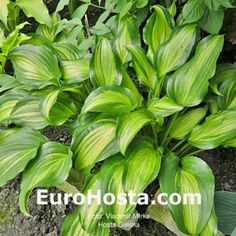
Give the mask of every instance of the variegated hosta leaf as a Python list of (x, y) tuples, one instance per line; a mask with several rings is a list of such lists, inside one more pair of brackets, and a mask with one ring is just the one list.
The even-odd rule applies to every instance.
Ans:
[[(118, 154), (116, 156), (106, 160), (102, 166), (100, 173), (101, 190), (102, 195), (106, 194), (107, 193), (113, 193), (115, 196), (121, 193), (125, 193), (124, 185), (123, 181), (125, 173), (126, 161), (126, 160), (122, 155)], [(102, 205), (103, 210), (105, 214), (111, 214), (115, 216), (114, 221), (118, 223), (125, 222), (129, 217), (129, 216), (126, 211), (126, 205), (120, 205), (116, 202), (112, 205), (108, 205), (104, 203)], [(118, 217), (122, 215), (124, 217)]]
[(113, 114), (118, 115), (122, 113), (127, 113), (133, 110), (137, 107), (137, 103), (135, 98), (131, 91), (129, 89), (122, 87), (114, 85), (112, 86), (113, 85), (109, 86), (101, 87), (91, 93), (86, 100), (81, 112), (81, 113), (92, 112), (100, 112), (108, 114)]
[(30, 37), (22, 33), (20, 33), (20, 30), (24, 28), (25, 25), (30, 24), (27, 22), (25, 22), (20, 24), (15, 27), (14, 31), (11, 32), (5, 39), (2, 44), (2, 55), (7, 56), (8, 56), (9, 52), (14, 49), (14, 48), (19, 46), (22, 42), (29, 39)]
[(9, 120), (11, 113), (14, 107), (17, 103), (18, 102), (22, 99), (29, 95), (25, 90), (11, 90), (6, 92), (0, 96), (0, 122), (3, 122)]
[(13, 64), (17, 80), (21, 83), (28, 85), (40, 86), (44, 87), (51, 84), (58, 85), (61, 74), (56, 57), (50, 49), (45, 46), (36, 46), (28, 44), (29, 45), (24, 45), (16, 48), (11, 52), (9, 53), (9, 57)]
[(223, 36), (216, 35), (212, 36), (209, 36), (203, 39), (198, 45), (194, 57), (186, 64), (181, 67), (168, 79), (167, 84), (167, 92), (168, 96), (174, 100), (177, 104), (184, 106), (196, 106), (202, 101), (206, 94), (208, 89), (208, 80), (214, 75), (216, 66), (216, 62), (219, 55), (222, 49), (224, 41)]
[(66, 61), (75, 60), (80, 58), (80, 52), (77, 47), (73, 44), (68, 42), (64, 43), (62, 42), (58, 42), (60, 43), (55, 43), (54, 42), (53, 47), (57, 55), (59, 60)]
[(93, 84), (97, 87), (101, 86), (119, 84), (121, 83), (121, 77), (118, 68), (117, 62), (111, 45), (108, 39), (104, 38), (99, 41), (97, 45), (91, 61), (91, 70), (92, 80)]
[[(78, 207), (78, 215), (80, 219), (80, 222), (84, 230), (88, 231), (92, 231), (96, 228), (98, 220), (99, 219), (94, 216), (98, 215), (98, 216), (103, 214), (103, 211), (100, 203), (96, 200), (89, 203), (86, 197), (84, 198), (86, 199), (84, 203)], [(98, 173), (89, 178), (88, 182), (86, 185), (84, 191), (83, 189), (83, 194), (86, 196), (88, 193), (89, 190), (92, 194), (97, 194), (97, 190), (100, 189), (101, 191), (101, 181), (100, 174), (98, 171)]]
[(40, 144), (46, 142), (46, 138), (41, 135), (40, 133), (29, 128), (22, 128), (20, 129), (15, 129), (1, 133), (0, 134), (1, 145), (0, 146), (0, 151), (1, 155), (0, 160), (0, 169), (1, 175), (0, 182), (0, 186), (2, 186), (12, 179), (18, 174), (25, 169), (28, 162), (36, 156)]
[(30, 96), (25, 98), (24, 98), (18, 102), (16, 104), (14, 107), (11, 112), (10, 119), (12, 122), (20, 126), (27, 127), (31, 127), (31, 128), (39, 130), (44, 128), (49, 125), (49, 122), (43, 116), (41, 113), (39, 106), (39, 102), (37, 98), (38, 97), (34, 97)]
[[(70, 95), (65, 92), (61, 92), (58, 96), (56, 101), (49, 113), (49, 118), (48, 123), (49, 121), (50, 125), (57, 125), (55, 126), (61, 125), (67, 121), (68, 119), (77, 114), (78, 110), (78, 109), (75, 103), (76, 101)], [(46, 109), (48, 108), (46, 105)]]
[(187, 25), (178, 27), (172, 34), (170, 38), (166, 43), (161, 46), (159, 50), (155, 59), (155, 63), (159, 79), (160, 78), (164, 76), (168, 73), (174, 70), (175, 70), (185, 63), (189, 57), (196, 40), (197, 33), (196, 30), (196, 25), (192, 24), (191, 25)]
[(140, 93), (137, 88), (135, 84), (132, 80), (128, 73), (126, 71), (124, 72), (123, 73), (123, 74), (121, 86), (128, 88), (133, 94), (135, 97), (139, 108), (142, 105), (143, 99), (142, 95)]
[(84, 171), (85, 173), (89, 173), (90, 169), (93, 167), (96, 162), (103, 160), (112, 155), (118, 152), (117, 144), (115, 139), (116, 123), (116, 119), (109, 117), (102, 117), (96, 122), (92, 122), (85, 125), (81, 125), (75, 130), (72, 141), (72, 150), (74, 154), (74, 166), (76, 169)]
[(200, 236), (217, 236), (218, 223), (216, 213), (215, 215), (214, 207), (212, 211), (212, 212), (207, 224), (204, 229), (200, 234)]
[(0, 3), (0, 10), (1, 8), (0, 13), (0, 21), (1, 21), (7, 29), (8, 26), (7, 22), (8, 14), (8, 8), (9, 0), (2, 0)]
[(116, 135), (120, 151), (123, 155), (125, 154), (126, 150), (130, 143), (138, 132), (146, 125), (151, 122), (155, 122), (154, 115), (153, 117), (152, 113), (145, 109), (141, 109), (127, 114), (123, 114), (119, 117), (117, 125)]
[(194, 128), (189, 139), (189, 142), (194, 146), (203, 149), (212, 149), (224, 144), (225, 143), (235, 138), (236, 138), (236, 111), (231, 110), (227, 110), (225, 111), (219, 112), (208, 116), (203, 124), (198, 126)]
[(160, 99), (156, 98), (151, 99), (149, 103), (148, 104), (148, 110), (150, 111), (156, 116), (166, 117), (182, 110), (183, 110), (184, 107), (177, 104), (172, 100), (166, 96)]
[(55, 90), (48, 92), (49, 91), (45, 91), (45, 93), (42, 97), (41, 95), (40, 98), (39, 106), (43, 116), (48, 120), (50, 119), (50, 111), (56, 102), (59, 94), (60, 94), (60, 90), (59, 89), (55, 89)]
[[(149, 139), (141, 138), (132, 144), (129, 150), (128, 148), (128, 153), (126, 165), (126, 171), (124, 177), (124, 186), (125, 192), (132, 191), (137, 194), (142, 193), (149, 184), (154, 181), (158, 174), (161, 166), (162, 152), (162, 148), (155, 149), (153, 143)], [(132, 214), (132, 213), (136, 206), (129, 206), (129, 204), (126, 208), (126, 213)]]
[(233, 80), (236, 76), (236, 65), (232, 64), (222, 64), (218, 65), (216, 73), (212, 79), (210, 81), (210, 86), (215, 94), (218, 95), (222, 95), (219, 90), (219, 85), (223, 83), (225, 81), (229, 80)]
[(33, 189), (37, 187), (50, 187), (55, 186), (64, 182), (67, 178), (69, 174), (72, 164), (72, 158), (73, 154), (69, 148), (61, 144), (54, 142), (47, 142), (41, 146), (39, 153), (36, 158), (29, 163), (26, 168), (24, 172), (21, 188), (19, 203), (20, 208), (21, 212), (25, 214), (25, 215), (29, 215), (28, 210), (27, 203)]
[(171, 127), (169, 134), (170, 137), (175, 139), (180, 140), (186, 137), (193, 129), (196, 125), (198, 125), (205, 116), (207, 112), (208, 108), (206, 107), (200, 107), (202, 108), (197, 108), (189, 111), (182, 115), (181, 115), (176, 119)]
[[(160, 175), (160, 182), (161, 192), (166, 193), (170, 196), (171, 194), (176, 193), (180, 194), (182, 198), (181, 204), (175, 205), (168, 203), (168, 207), (171, 212), (174, 219), (178, 227), (182, 232), (186, 234), (197, 235), (201, 233), (206, 226), (211, 214), (213, 206), (214, 192), (214, 176), (211, 170), (206, 163), (202, 160), (196, 157), (192, 156), (186, 156), (180, 160), (178, 157), (172, 154), (166, 158), (163, 163)], [(184, 194), (193, 194), (194, 200), (189, 198), (188, 198), (184, 204)], [(198, 198), (196, 194), (200, 194)]]
[(171, 34), (172, 30), (174, 26), (174, 22), (171, 16), (167, 10), (161, 6), (153, 6), (154, 12), (147, 21), (146, 25), (144, 29), (143, 35), (145, 43), (149, 46), (148, 53), (150, 59), (153, 60), (154, 55), (158, 50), (161, 44), (162, 44), (167, 40), (168, 40)]
[(83, 82), (83, 81), (88, 79), (90, 74), (90, 64), (89, 60), (85, 59), (76, 59), (78, 60), (61, 61), (62, 77), (62, 78), (66, 84), (70, 84), (79, 83)]
[(147, 86), (153, 90), (154, 91), (157, 80), (156, 76), (155, 71), (152, 65), (147, 58), (144, 51), (141, 47), (129, 46), (127, 46), (128, 51), (132, 54), (133, 60), (132, 59), (133, 66), (136, 72), (138, 78), (140, 82), (141, 83)]
[(30, 0), (32, 1), (24, 0), (16, 0), (16, 4), (22, 8), (27, 17), (34, 17), (36, 21), (40, 23), (41, 24), (46, 24), (47, 26), (51, 26), (51, 18), (50, 16), (47, 8), (43, 1), (44, 0)]
[(223, 144), (225, 148), (226, 147), (235, 147), (236, 149), (236, 138), (233, 139), (228, 141)]
[(118, 27), (118, 31), (114, 44), (115, 49), (119, 56), (122, 63), (123, 64), (128, 61), (129, 58), (128, 57), (129, 54), (127, 49), (126, 46), (131, 45), (140, 46), (140, 37), (137, 25), (136, 19), (134, 17), (128, 16), (124, 16), (120, 21)]
[[(80, 222), (79, 213), (79, 208), (76, 209), (76, 210), (66, 217), (62, 227), (62, 236), (76, 236), (74, 235), (83, 236), (109, 236), (110, 234), (110, 228), (108, 227), (103, 227), (99, 226), (99, 224), (91, 231), (87, 232), (84, 230)], [(107, 221), (101, 220), (100, 223), (107, 223)]]
[(6, 74), (1, 74), (0, 77), (0, 93), (16, 87), (20, 86), (20, 83), (16, 81), (17, 80), (13, 77)]
[(224, 81), (221, 85), (219, 89), (219, 91), (221, 95), (219, 97), (218, 95), (218, 99), (217, 103), (220, 110), (225, 110), (230, 109), (228, 110), (232, 109), (236, 110), (236, 77), (235, 77), (228, 79)]
[[(173, 233), (178, 236), (190, 236), (181, 232), (178, 228), (172, 216), (170, 211), (169, 211), (167, 206), (159, 203), (159, 202), (154, 200), (155, 202), (155, 204), (150, 204), (147, 209), (146, 214), (150, 216), (150, 218), (162, 224), (167, 228)], [(160, 190), (158, 190), (155, 195), (155, 199), (157, 199), (159, 194), (160, 194)]]
[[(131, 190), (135, 194), (134, 201), (138, 200), (138, 194), (142, 193), (147, 186), (156, 178), (159, 172), (161, 161), (162, 153), (161, 149), (156, 150), (154, 147), (153, 140), (143, 137), (134, 141), (132, 145), (128, 150), (128, 152), (125, 159), (121, 154), (106, 160), (102, 166), (100, 173), (102, 194), (103, 195), (106, 193), (112, 193), (115, 195), (122, 193), (128, 194)], [(117, 203), (110, 205), (103, 204), (103, 209), (106, 214), (111, 214), (115, 216), (114, 220), (117, 223), (123, 223), (127, 221), (131, 216), (135, 209), (135, 205), (130, 205), (129, 203), (121, 205)]]

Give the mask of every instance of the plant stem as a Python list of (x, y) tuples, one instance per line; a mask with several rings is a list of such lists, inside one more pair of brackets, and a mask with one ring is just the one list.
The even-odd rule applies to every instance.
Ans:
[(190, 145), (191, 144), (187, 143), (179, 150), (178, 155), (180, 155), (186, 151), (186, 150)]
[(100, 9), (105, 10), (107, 10), (105, 7), (101, 6), (91, 3), (90, 2), (90, 6)]
[(156, 146), (157, 148), (158, 144), (158, 139), (157, 134), (156, 125), (154, 124), (150, 125), (152, 126), (153, 134), (154, 134), (154, 138)]
[(189, 155), (193, 155), (203, 152), (205, 150), (197, 150), (195, 151), (188, 154)]
[(85, 25), (87, 33), (88, 38), (92, 37), (91, 36), (89, 29), (90, 28), (87, 16), (87, 14), (85, 14)]
[(180, 141), (171, 149), (172, 152), (176, 149), (182, 144), (185, 142), (185, 139), (184, 139)]
[(161, 144), (161, 146), (164, 146), (166, 142), (166, 140), (172, 127), (174, 122), (177, 118), (179, 113), (178, 112), (174, 114), (170, 121), (168, 125), (167, 130)]

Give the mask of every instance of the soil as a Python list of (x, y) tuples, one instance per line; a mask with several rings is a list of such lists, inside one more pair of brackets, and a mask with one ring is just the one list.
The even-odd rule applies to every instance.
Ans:
[[(38, 206), (36, 203), (36, 190), (32, 194), (29, 203), (29, 210), (32, 217), (26, 217), (19, 211), (18, 204), (18, 198), (20, 190), (21, 175), (20, 175), (11, 181), (4, 187), (0, 189), (0, 236), (56, 236), (60, 235), (60, 229), (65, 217), (76, 207), (71, 204), (67, 205), (55, 206), (50, 205), (44, 206)], [(211, 151), (207, 151), (199, 155), (202, 159), (206, 161), (212, 169), (216, 179), (216, 190), (236, 191), (236, 164), (235, 160), (236, 156), (236, 149), (227, 149), (222, 148)], [(170, 232), (162, 225), (150, 219), (143, 219), (139, 221), (141, 227), (137, 228), (133, 228), (131, 232), (129, 232), (119, 229), (113, 229), (111, 233), (112, 236), (173, 236), (175, 235)], [(71, 140), (68, 129), (66, 127), (58, 128), (51, 127), (46, 129), (44, 133), (50, 140), (54, 140), (65, 144), (69, 144)], [(157, 187), (156, 182), (153, 185), (148, 187), (147, 192), (154, 192)], [(57, 193), (61, 191), (54, 188), (49, 189), (49, 193)], [(142, 213), (146, 210), (142, 208), (137, 208), (140, 213)]]

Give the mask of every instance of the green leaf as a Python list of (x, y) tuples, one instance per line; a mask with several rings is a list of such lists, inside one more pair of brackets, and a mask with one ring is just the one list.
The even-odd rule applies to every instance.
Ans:
[(236, 138), (231, 140), (230, 140), (224, 143), (224, 147), (235, 147), (236, 149)]
[(102, 112), (107, 114), (111, 114), (118, 115), (122, 113), (127, 113), (133, 110), (137, 107), (137, 103), (135, 98), (131, 91), (129, 89), (118, 86), (112, 85), (109, 86), (101, 87), (97, 89), (90, 94), (86, 100), (81, 112), (81, 113), (92, 112)]
[(190, 136), (189, 141), (193, 146), (203, 149), (212, 149), (224, 144), (226, 142), (235, 138), (236, 138), (236, 121), (235, 123), (236, 115), (236, 111), (233, 111), (228, 110), (220, 112), (211, 115), (207, 117), (205, 122), (201, 125), (195, 127)]
[(39, 106), (43, 116), (48, 120), (50, 119), (50, 115), (49, 117), (50, 111), (56, 102), (59, 94), (60, 92), (60, 90), (56, 90), (58, 89), (54, 90), (50, 92), (47, 91), (47, 92), (44, 97), (43, 95), (40, 99), (40, 103)]
[(67, 42), (58, 42), (53, 44), (53, 47), (55, 50), (59, 60), (63, 62), (64, 61), (73, 61), (79, 59), (80, 59), (80, 50), (74, 44)]
[(221, 28), (222, 28), (224, 17), (224, 10), (220, 9), (216, 11), (206, 10), (199, 24), (200, 27), (204, 30), (211, 34), (218, 34)]
[[(150, 216), (150, 218), (162, 224), (173, 233), (176, 235), (181, 236), (189, 236), (187, 235), (182, 233), (178, 228), (175, 222), (172, 217), (170, 212), (166, 206), (162, 204), (161, 204), (157, 201), (154, 203), (156, 204), (150, 204), (147, 209), (146, 214)], [(159, 193), (160, 195), (160, 191), (158, 190), (155, 195), (155, 197), (157, 200)]]
[(215, 213), (214, 208), (213, 210), (207, 224), (204, 229), (201, 233), (200, 236), (216, 236), (217, 234), (218, 224), (217, 217)]
[(148, 52), (149, 57), (152, 61), (154, 56), (154, 55), (162, 44), (169, 39), (170, 35), (171, 35), (172, 29), (174, 26), (174, 21), (171, 16), (169, 12), (163, 7), (158, 5), (151, 8), (154, 9), (154, 12), (147, 21), (146, 25), (145, 25), (143, 33), (143, 37), (145, 42), (148, 46), (149, 47)]
[(213, 206), (214, 192), (214, 176), (211, 170), (205, 162), (200, 159), (196, 157), (191, 156), (187, 156), (180, 159), (172, 154), (166, 158), (163, 163), (160, 175), (160, 182), (161, 192), (169, 195), (175, 193), (179, 193), (183, 198), (184, 194), (201, 194), (201, 204), (198, 203), (196, 196), (194, 199), (194, 204), (192, 204), (190, 199), (184, 204), (183, 200), (181, 204), (175, 205), (168, 203), (168, 207), (171, 212), (174, 219), (178, 227), (183, 233), (187, 234), (196, 235), (200, 234), (205, 227), (211, 214)]
[(236, 69), (233, 74), (232, 72), (234, 71), (225, 71), (225, 73), (222, 77), (224, 80), (220, 86), (219, 90), (220, 96), (217, 97), (217, 104), (219, 109), (222, 110), (228, 110), (226, 109), (232, 110), (230, 109), (235, 110), (236, 108), (236, 81), (234, 75), (236, 73)]
[(1, 74), (0, 77), (0, 93), (6, 91), (10, 89), (15, 88), (21, 85), (20, 84), (20, 83), (17, 82), (15, 78), (6, 74)]
[(169, 136), (172, 138), (179, 140), (184, 139), (193, 129), (196, 125), (198, 125), (205, 116), (207, 112), (208, 108), (206, 107), (203, 107), (195, 109), (189, 111), (184, 114), (179, 116), (174, 122), (170, 130)]
[(77, 8), (73, 13), (72, 18), (75, 18), (82, 19), (86, 13), (89, 6), (89, 4), (83, 4)]
[(136, 5), (137, 8), (141, 8), (145, 7), (148, 3), (150, 1), (146, 0), (137, 0)]
[[(131, 146), (127, 151), (128, 155), (126, 156), (127, 160), (125, 171), (124, 180), (124, 188), (125, 192), (129, 192), (131, 189), (138, 197), (138, 194), (143, 192), (148, 185), (153, 182), (158, 175), (161, 166), (162, 152), (162, 148), (155, 149), (154, 144), (148, 139), (142, 137), (139, 139), (134, 141)], [(126, 212), (132, 212), (136, 206), (129, 206), (128, 204)]]
[(58, 3), (57, 7), (55, 11), (55, 13), (59, 12), (64, 9), (65, 6), (69, 4), (70, 0), (60, 0)]
[[(101, 194), (104, 195), (109, 192), (109, 193), (113, 193), (114, 195), (118, 195), (119, 193), (123, 193), (125, 192), (123, 180), (125, 172), (125, 168), (126, 160), (122, 155), (118, 154), (116, 156), (108, 159), (103, 164), (99, 173), (99, 176), (101, 184), (100, 189), (101, 187)], [(102, 203), (102, 208), (105, 214), (110, 214), (114, 215), (114, 221), (117, 223), (122, 223), (127, 221), (129, 217), (128, 211), (127, 213), (126, 210), (126, 206), (128, 205), (120, 205), (116, 202), (112, 205), (108, 205), (104, 203)], [(120, 215), (125, 216), (123, 217), (119, 217)]]
[(103, 214), (103, 210), (101, 206), (102, 205), (97, 202), (99, 201), (94, 201), (93, 200), (91, 204), (89, 204), (87, 196), (89, 190), (92, 194), (97, 194), (97, 189), (102, 189), (101, 186), (101, 178), (99, 178), (99, 172), (98, 174), (92, 175), (88, 177), (88, 180), (83, 190), (83, 194), (87, 197), (84, 203), (78, 207), (78, 215), (80, 219), (80, 222), (84, 230), (91, 232), (91, 231), (96, 230), (98, 220), (99, 219), (94, 217), (94, 216)]
[(40, 144), (45, 142), (46, 140), (40, 133), (29, 128), (23, 128), (21, 129), (13, 129), (15, 130), (6, 131), (0, 134), (0, 138), (1, 142), (0, 149), (1, 154), (0, 161), (0, 172), (1, 170), (0, 186), (4, 185), (10, 180), (14, 178), (21, 172), (24, 170), (28, 162), (36, 156), (38, 148), (39, 148)]
[(160, 99), (156, 98), (151, 99), (148, 104), (148, 110), (150, 111), (156, 116), (166, 117), (182, 110), (183, 110), (184, 107), (177, 104), (172, 100), (166, 96)]
[(216, 62), (221, 51), (223, 46), (224, 41), (223, 36), (215, 35), (213, 36), (209, 36), (205, 38), (198, 44), (194, 57), (187, 63), (178, 69), (174, 74), (170, 76), (167, 82), (167, 92), (168, 96), (174, 100), (177, 104), (184, 106), (195, 106), (201, 103), (207, 93), (208, 89), (208, 80), (213, 77), (216, 67)]
[(157, 80), (156, 76), (155, 71), (152, 65), (148, 60), (143, 49), (141, 47), (127, 46), (128, 51), (132, 54), (133, 59), (132, 63), (137, 75), (140, 82), (141, 83), (147, 86), (153, 90), (155, 89), (155, 87)]
[(77, 114), (78, 110), (78, 108), (76, 107), (74, 99), (68, 94), (66, 92), (62, 92), (58, 95), (56, 103), (54, 105), (51, 109), (49, 114), (49, 118), (48, 122), (52, 125), (57, 126), (61, 125), (66, 122), (69, 118)]
[(232, 232), (231, 236), (236, 236), (236, 226), (233, 232)]
[(89, 77), (90, 64), (89, 60), (85, 59), (76, 59), (78, 60), (62, 61), (60, 63), (62, 71), (62, 79), (68, 84), (80, 83), (88, 79)]
[(24, 13), (29, 17), (33, 17), (35, 20), (41, 24), (44, 24), (50, 27), (52, 22), (51, 23), (51, 18), (49, 14), (48, 10), (46, 6), (43, 2), (42, 0), (30, 0), (32, 1), (24, 0), (17, 0), (16, 3), (19, 7), (23, 9)]
[(18, 46), (24, 41), (29, 39), (30, 37), (24, 34), (19, 32), (20, 30), (24, 28), (24, 26), (28, 24), (28, 22), (24, 22), (16, 26), (13, 32), (10, 33), (5, 39), (2, 44), (2, 53), (4, 56), (8, 56), (8, 53), (13, 49)]
[(183, 10), (183, 15), (184, 23), (192, 23), (198, 21), (203, 15), (207, 8), (207, 7), (204, 2), (204, 0), (190, 0), (184, 5)]
[(230, 8), (233, 7), (230, 1), (231, 0), (205, 0), (206, 5), (207, 5), (210, 10), (217, 10), (222, 6), (226, 8)]
[(34, 188), (39, 187), (50, 187), (55, 186), (64, 182), (67, 178), (72, 165), (72, 154), (71, 150), (67, 147), (61, 144), (54, 142), (50, 142), (43, 144), (36, 158), (30, 162), (27, 166), (23, 176), (19, 201), (19, 204), (21, 212), (29, 216), (27, 204), (30, 196)]
[(93, 84), (97, 87), (107, 85), (120, 84), (121, 82), (121, 78), (118, 70), (117, 65), (116, 59), (112, 49), (112, 47), (108, 39), (104, 38), (98, 42), (91, 62), (91, 72), (92, 80)]
[(17, 103), (18, 102), (25, 97), (30, 95), (25, 91), (23, 90), (11, 90), (6, 92), (0, 96), (0, 122), (3, 122), (9, 120), (11, 113), (13, 109)]
[[(169, 40), (162, 46), (161, 46), (155, 59), (155, 64), (157, 69), (158, 77), (160, 78), (164, 76), (168, 73), (179, 68), (181, 66), (186, 63), (186, 62), (189, 57), (196, 40), (197, 33), (196, 32), (196, 25), (190, 24), (192, 25), (187, 25), (180, 27), (177, 28), (172, 34)], [(175, 46), (178, 45), (178, 47)]]
[(0, 20), (4, 25), (7, 29), (8, 27), (7, 21), (8, 13), (8, 6), (9, 0), (1, 0), (0, 5)]
[(127, 71), (123, 72), (123, 74), (121, 86), (128, 88), (133, 94), (135, 96), (138, 106), (138, 107), (142, 105), (143, 99), (142, 95), (139, 92), (135, 84), (132, 80), (127, 72), (125, 72)]
[(129, 54), (128, 50), (127, 50), (126, 46), (131, 45), (139, 46), (140, 44), (140, 37), (137, 25), (136, 19), (134, 17), (130, 17), (126, 16), (120, 20), (118, 27), (118, 31), (114, 44), (115, 49), (118, 54), (122, 64), (126, 63), (131, 58), (128, 58)]
[(144, 109), (140, 109), (140, 110), (135, 111), (128, 114), (123, 114), (118, 118), (117, 129), (116, 134), (118, 143), (120, 150), (120, 152), (124, 155), (128, 146), (135, 136), (143, 127), (149, 123), (154, 122), (155, 122), (154, 116), (148, 110)]
[(232, 233), (234, 230), (236, 226), (236, 194), (235, 192), (231, 192), (221, 191), (220, 192), (216, 192), (215, 197), (215, 208), (216, 214), (218, 218), (219, 224), (219, 230), (223, 233), (227, 235), (232, 235)]
[[(100, 226), (95, 227), (93, 231), (86, 232), (83, 228), (80, 222), (79, 213), (79, 208), (78, 208), (74, 211), (69, 215), (68, 215), (63, 223), (62, 230), (62, 236), (72, 236), (76, 235), (87, 236), (109, 236), (110, 234), (110, 228), (108, 227), (98, 227)], [(105, 222), (101, 221), (102, 224), (106, 222), (107, 224), (106, 220)]]
[(216, 95), (222, 95), (220, 91), (219, 90), (219, 85), (223, 83), (225, 81), (229, 80), (233, 82), (235, 77), (236, 77), (236, 66), (232, 64), (222, 64), (218, 65), (217, 71), (215, 75), (210, 81), (210, 85), (212, 89)]
[(53, 84), (58, 85), (61, 74), (56, 57), (50, 49), (45, 46), (36, 46), (28, 44), (28, 45), (21, 46), (16, 48), (11, 52), (10, 51), (9, 57), (13, 64), (17, 80), (21, 83), (29, 85), (40, 86), (44, 87), (48, 85)]
[(29, 96), (24, 98), (18, 102), (16, 104), (12, 110), (10, 117), (10, 120), (14, 123), (20, 126), (27, 127), (31, 127), (31, 128), (39, 130), (44, 128), (49, 125), (49, 122), (43, 116), (41, 113), (39, 106), (39, 102), (37, 98), (35, 97)]
[[(107, 159), (102, 166), (100, 172), (102, 195), (108, 192), (117, 195), (120, 193), (129, 193), (131, 189), (135, 193), (134, 200), (135, 202), (138, 198), (138, 194), (142, 193), (147, 186), (156, 178), (159, 172), (161, 163), (162, 153), (161, 149), (156, 150), (152, 139), (145, 137), (141, 137), (133, 142), (128, 150), (125, 158), (121, 155), (118, 154), (117, 156)], [(114, 205), (110, 205), (103, 204), (102, 206), (105, 214), (111, 214), (115, 216), (114, 220), (117, 223), (124, 223), (130, 218), (134, 211), (136, 206), (130, 204), (120, 205), (116, 203)], [(118, 217), (122, 215), (124, 217)]]
[(1, 48), (3, 43), (5, 39), (5, 35), (3, 30), (0, 28), (0, 48)]
[(132, 7), (134, 3), (132, 0), (119, 0), (118, 2), (117, 0), (117, 5), (115, 9), (119, 14), (120, 19), (121, 18), (125, 16), (126, 15), (128, 15), (129, 11)]
[(89, 124), (85, 125), (80, 125), (75, 131), (73, 135), (72, 144), (72, 150), (74, 154), (74, 167), (79, 170), (81, 170), (85, 173), (89, 173), (90, 169), (93, 167), (96, 162), (103, 160), (112, 155), (117, 154), (118, 150), (115, 138), (116, 124), (116, 120), (112, 118), (108, 117), (100, 118), (97, 122), (93, 122)]

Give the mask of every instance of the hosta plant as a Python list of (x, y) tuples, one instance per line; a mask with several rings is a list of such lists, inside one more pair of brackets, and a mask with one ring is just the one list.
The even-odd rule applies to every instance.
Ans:
[[(62, 19), (59, 13), (70, 1), (60, 1), (56, 11), (48, 18), (53, 23), (41, 22), (35, 33), (27, 34), (25, 39), (12, 47), (4, 56), (13, 67), (13, 73), (0, 74), (0, 153), (1, 187), (23, 171), (23, 176), (19, 201), (21, 212), (30, 216), (27, 203), (33, 189), (54, 186), (68, 192), (96, 193), (98, 189), (103, 193), (127, 193), (132, 190), (136, 194), (142, 193), (152, 182), (159, 182), (160, 188), (157, 193), (177, 194), (201, 193), (201, 205), (191, 203), (175, 205), (169, 203), (166, 210), (154, 203), (147, 210), (151, 217), (164, 224), (178, 235), (189, 235), (212, 236), (217, 234), (217, 219), (214, 209), (214, 177), (210, 167), (196, 155), (205, 150), (213, 149), (221, 146), (236, 147), (236, 67), (230, 64), (216, 65), (224, 43), (224, 37), (220, 35), (201, 36), (198, 23), (183, 23), (174, 20), (175, 8), (174, 2), (169, 8), (159, 5), (150, 6), (149, 1), (113, 1), (106, 1), (106, 13), (95, 28), (88, 25), (84, 28), (82, 20), (90, 3), (85, 3), (71, 14), (72, 19)], [(109, 227), (99, 227), (100, 223), (126, 223), (134, 214), (136, 206), (129, 203), (122, 205), (116, 204), (108, 205), (94, 201), (79, 206), (66, 218), (62, 228), (62, 235), (109, 235)], [(62, 126), (68, 126), (72, 135), (71, 145), (67, 146), (47, 139), (43, 134), (43, 129), (49, 126)], [(109, 213), (115, 216), (110, 220)]]

